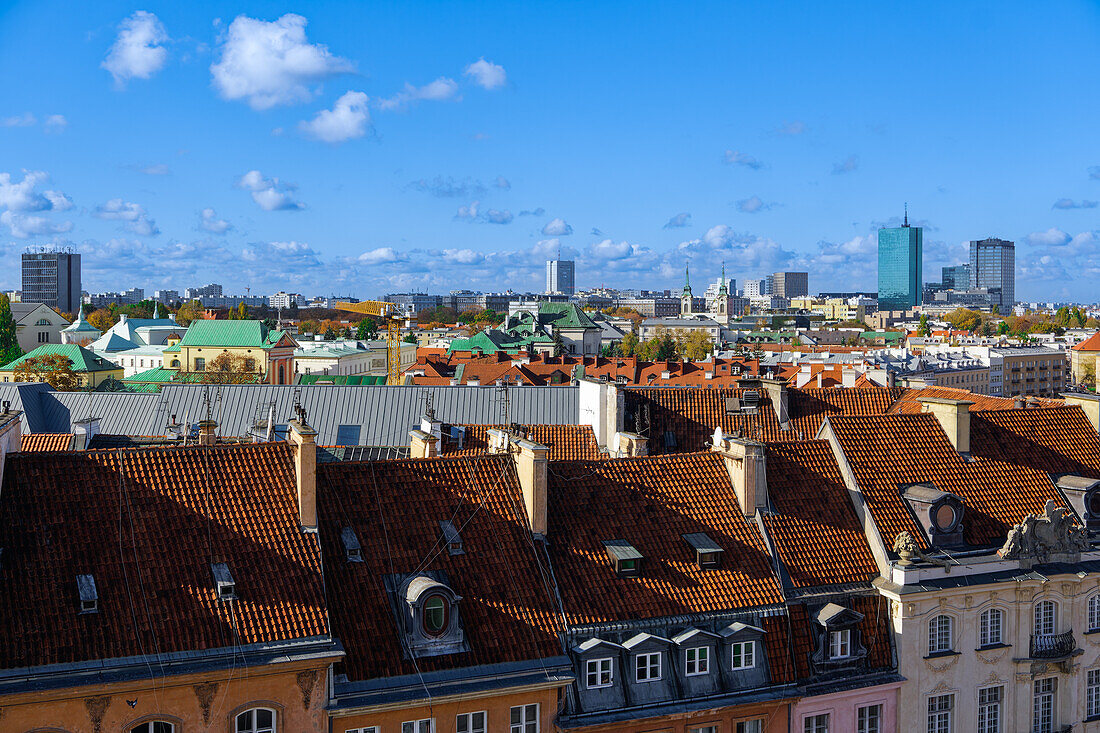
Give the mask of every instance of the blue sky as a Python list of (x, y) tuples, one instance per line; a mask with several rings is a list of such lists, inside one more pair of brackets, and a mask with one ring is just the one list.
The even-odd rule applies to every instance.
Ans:
[(1017, 241), (1018, 297), (1096, 301), (1100, 200), (1100, 7), (1095, 3), (600, 3), (114, 3), (65, 4), (39, 0), (0, 9), (0, 243), (0, 288), (19, 288), (18, 253), (31, 244), (71, 244), (85, 254), (85, 290), (183, 288), (216, 280), (232, 292), (289, 290), (371, 296), (398, 290), (542, 289), (544, 259), (557, 251), (576, 258), (578, 286), (679, 287), (689, 259), (696, 287), (716, 277), (722, 262), (738, 281), (779, 269), (807, 269), (812, 290), (875, 289), (875, 228), (899, 220), (904, 202), (925, 231), (925, 280), (938, 280), (940, 265), (964, 261), (966, 240), (996, 235)]

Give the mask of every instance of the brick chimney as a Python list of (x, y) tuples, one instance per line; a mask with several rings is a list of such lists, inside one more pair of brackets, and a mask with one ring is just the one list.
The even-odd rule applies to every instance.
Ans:
[(491, 453), (500, 453), (507, 452), (512, 454), (517, 472), (531, 531), (536, 534), (545, 536), (547, 532), (547, 487), (548, 447), (520, 437), (511, 432), (498, 429), (489, 429), (489, 449)]
[(217, 422), (212, 420), (203, 420), (198, 423), (199, 431), (198, 444), (201, 446), (214, 446), (217, 441), (216, 430), (217, 426)]
[(71, 427), (73, 435), (73, 450), (88, 450), (91, 440), (100, 433), (100, 418), (96, 417), (90, 417), (74, 422)]
[(618, 432), (618, 457), (627, 457), (648, 456), (648, 438), (636, 433), (628, 432)]
[(765, 448), (763, 443), (736, 438), (727, 438), (720, 428), (716, 428), (712, 442), (712, 449), (723, 457), (735, 494), (745, 516), (752, 519), (760, 509), (766, 509), (768, 505), (768, 497), (765, 468)]
[(919, 397), (918, 400), (922, 405), (923, 412), (933, 414), (940, 423), (948, 438), (958, 453), (963, 454), (970, 454), (970, 406), (975, 404), (971, 401), (933, 397)]
[(291, 420), (288, 424), (287, 438), (292, 447), (298, 497), (301, 527), (312, 530), (317, 528), (316, 469), (316, 432), (303, 420)]
[(410, 458), (431, 458), (439, 455), (439, 437), (431, 433), (418, 429), (410, 431)]

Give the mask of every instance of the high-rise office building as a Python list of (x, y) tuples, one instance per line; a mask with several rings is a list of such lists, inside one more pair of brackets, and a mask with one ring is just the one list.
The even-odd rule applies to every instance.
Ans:
[(546, 293), (551, 294), (557, 293), (572, 296), (575, 291), (575, 261), (549, 260), (546, 264)]
[(922, 300), (922, 227), (909, 227), (906, 213), (903, 226), (879, 229), (878, 237), (878, 309), (884, 311), (896, 311), (907, 310), (920, 304)]
[(942, 267), (942, 272), (941, 285), (944, 290), (964, 290), (970, 287), (970, 268), (969, 264), (958, 264), (960, 265)]
[(970, 241), (969, 286), (975, 288), (988, 288), (991, 294), (995, 296), (993, 303), (999, 306), (1003, 314), (1015, 304), (1014, 277), (1014, 242), (993, 238)]
[(81, 307), (81, 254), (70, 251), (47, 251), (22, 253), (22, 302), (27, 303), (41, 303), (67, 313), (74, 313)]
[(745, 298), (753, 299), (761, 297), (768, 294), (767, 283), (767, 279), (749, 279), (744, 282), (744, 289), (743, 294)]
[(770, 278), (772, 286), (768, 294), (789, 299), (808, 295), (808, 272), (775, 272)]

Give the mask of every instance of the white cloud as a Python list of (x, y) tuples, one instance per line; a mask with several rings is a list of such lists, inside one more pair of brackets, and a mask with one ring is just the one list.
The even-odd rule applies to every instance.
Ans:
[(73, 208), (73, 203), (70, 198), (60, 191), (50, 190), (43, 191), (45, 197), (50, 203), (49, 209), (56, 211), (65, 211)]
[(474, 200), (467, 206), (460, 206), (455, 216), (456, 219), (469, 220), (477, 220), (479, 213), (479, 201)]
[(683, 228), (691, 225), (691, 214), (687, 212), (682, 212), (672, 216), (663, 227), (664, 229)]
[(63, 222), (56, 224), (45, 217), (18, 213), (10, 210), (0, 213), (0, 223), (9, 227), (12, 236), (22, 239), (38, 236), (62, 233), (70, 231), (73, 227), (72, 222)]
[(734, 150), (727, 149), (724, 154), (724, 162), (731, 165), (738, 165), (750, 168), (750, 169), (757, 170), (763, 167), (763, 163), (753, 156)]
[(635, 251), (634, 246), (624, 241), (616, 243), (609, 239), (606, 239), (600, 242), (591, 244), (588, 249), (588, 255), (597, 260), (603, 260), (607, 261), (624, 259), (633, 255)]
[(502, 176), (498, 176), (493, 184), (497, 188), (503, 190), (511, 190), (511, 185), (510, 181)]
[(314, 96), (310, 86), (333, 76), (355, 70), (352, 63), (330, 53), (325, 45), (308, 43), (305, 32), (307, 19), (297, 14), (287, 14), (275, 21), (269, 22), (240, 15), (230, 25), (221, 46), (219, 60), (210, 67), (215, 88), (227, 100), (246, 100), (254, 110), (262, 110), (277, 106), (306, 102)]
[(262, 267), (266, 267), (273, 263), (278, 263), (279, 268), (286, 271), (301, 273), (302, 271), (322, 268), (323, 264), (317, 252), (308, 244), (295, 241), (274, 241), (270, 242), (256, 242), (250, 243), (242, 250), (241, 257), (245, 263), (254, 263)]
[(402, 109), (418, 101), (445, 101), (457, 98), (458, 86), (454, 80), (446, 77), (441, 77), (419, 88), (406, 83), (404, 89), (391, 97), (378, 101), (379, 110), (390, 111)]
[(848, 156), (847, 158), (833, 165), (832, 172), (834, 175), (852, 172), (858, 169), (859, 165), (859, 157), (853, 154)]
[(124, 228), (129, 231), (140, 236), (155, 236), (160, 233), (154, 221), (148, 217), (144, 207), (135, 203), (127, 202), (120, 198), (114, 198), (95, 208), (92, 213), (98, 219), (124, 221)]
[(357, 259), (358, 262), (365, 265), (375, 265), (399, 262), (405, 259), (391, 247), (380, 247), (368, 251), (361, 254)]
[(773, 203), (766, 203), (758, 196), (754, 195), (746, 199), (740, 200), (737, 203), (738, 210), (744, 213), (755, 213), (767, 210), (776, 205)]
[(148, 79), (165, 65), (168, 51), (161, 45), (169, 39), (162, 23), (155, 14), (139, 10), (120, 23), (118, 36), (101, 66), (111, 73), (118, 87), (124, 87), (127, 81), (133, 78)]
[(1067, 198), (1057, 199), (1052, 206), (1053, 209), (1079, 209), (1096, 208), (1099, 202), (1092, 200), (1082, 200), (1078, 201)]
[(432, 179), (421, 179), (410, 183), (409, 187), (421, 192), (442, 198), (463, 198), (483, 195), (487, 190), (484, 184), (477, 180), (466, 179), (459, 181), (451, 177), (436, 176)]
[(466, 206), (460, 206), (454, 218), (457, 220), (505, 225), (510, 223), (514, 220), (514, 216), (511, 211), (494, 209), (481, 210), (479, 201), (475, 200)]
[(561, 218), (555, 218), (546, 224), (541, 231), (542, 234), (548, 236), (560, 236), (571, 235), (573, 232), (573, 228)]
[(1067, 244), (1071, 239), (1070, 235), (1056, 227), (1052, 227), (1044, 232), (1032, 232), (1025, 237), (1026, 243), (1036, 246), (1058, 246)]
[(312, 121), (301, 121), (298, 126), (304, 133), (316, 139), (330, 143), (340, 143), (355, 138), (363, 137), (368, 130), (370, 119), (368, 104), (368, 97), (365, 93), (349, 91), (338, 99), (331, 110), (320, 110)]
[(216, 234), (223, 234), (233, 228), (228, 221), (218, 218), (213, 208), (204, 208), (201, 213), (200, 229)]
[(484, 220), (489, 223), (496, 224), (510, 224), (513, 220), (513, 214), (508, 210), (488, 209), (484, 214)]
[(508, 80), (504, 67), (487, 61), (482, 57), (477, 61), (468, 65), (464, 71), (465, 75), (473, 78), (476, 84), (487, 90), (492, 90), (504, 86)]
[(37, 124), (37, 119), (34, 114), (29, 112), (19, 115), (0, 118), (0, 127), (29, 127)]
[(55, 191), (47, 191), (44, 196), (35, 190), (37, 186), (49, 180), (49, 175), (41, 171), (24, 171), (22, 181), (14, 182), (10, 173), (0, 173), (0, 207), (14, 211), (29, 211), (64, 210), (72, 207), (72, 202), (62, 193)]
[(64, 115), (57, 114), (53, 114), (46, 117), (43, 123), (43, 128), (46, 133), (56, 134), (65, 130), (68, 124), (68, 122)]
[(468, 265), (479, 264), (485, 260), (485, 254), (466, 248), (464, 249), (447, 249), (443, 250), (443, 256), (446, 261), (457, 264)]
[(267, 179), (257, 170), (252, 170), (241, 176), (237, 183), (237, 187), (249, 190), (254, 201), (263, 209), (267, 211), (286, 210), (302, 210), (305, 206), (293, 198), (294, 187), (289, 184), (282, 183), (278, 178)]

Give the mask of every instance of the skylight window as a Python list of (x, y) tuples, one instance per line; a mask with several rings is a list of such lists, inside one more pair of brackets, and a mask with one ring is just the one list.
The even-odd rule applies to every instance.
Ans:
[(345, 526), (341, 531), (341, 541), (345, 549), (346, 558), (348, 562), (362, 562), (362, 552), (360, 543), (353, 529), (349, 526)]
[(635, 577), (639, 575), (643, 558), (642, 554), (626, 540), (618, 539), (606, 541), (603, 543), (617, 575), (621, 577)]
[(80, 614), (98, 613), (98, 596), (94, 578), (91, 574), (82, 574), (77, 576), (77, 585), (80, 602)]
[(224, 601), (233, 600), (237, 598), (235, 582), (226, 563), (213, 563), (211, 567), (215, 582), (218, 599)]

